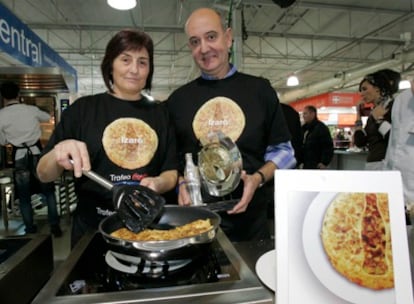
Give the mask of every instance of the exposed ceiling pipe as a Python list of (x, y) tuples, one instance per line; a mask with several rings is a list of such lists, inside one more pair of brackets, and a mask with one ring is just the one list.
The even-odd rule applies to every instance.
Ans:
[(280, 94), (280, 100), (284, 103), (289, 103), (297, 100), (303, 98), (337, 90), (345, 85), (345, 84), (363, 77), (367, 74), (371, 73), (384, 68), (393, 68), (402, 63), (410, 62), (414, 62), (414, 49), (407, 52), (393, 54), (393, 58), (388, 60), (366, 65), (357, 69), (345, 71), (340, 71), (331, 78), (315, 83), (307, 85), (303, 87)]

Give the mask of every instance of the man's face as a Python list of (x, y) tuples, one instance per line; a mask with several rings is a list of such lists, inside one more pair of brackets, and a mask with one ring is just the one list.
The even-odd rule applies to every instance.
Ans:
[(219, 79), (223, 78), (227, 73), (229, 69), (228, 57), (228, 53), (232, 43), (232, 36), (230, 28), (225, 31), (222, 29), (220, 17), (213, 11), (208, 9), (201, 9), (194, 12), (189, 18), (186, 25), (186, 32), (189, 39), (189, 46), (192, 52), (192, 56), (196, 63), (203, 72), (209, 75)]
[(310, 110), (305, 108), (302, 114), (304, 122), (307, 123), (311, 122), (315, 118), (315, 114), (311, 111)]

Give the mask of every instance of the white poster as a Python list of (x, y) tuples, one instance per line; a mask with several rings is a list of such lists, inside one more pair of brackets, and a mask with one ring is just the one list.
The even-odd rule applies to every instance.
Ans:
[(312, 303), (343, 303), (370, 304), (413, 303), (413, 297), (401, 177), (397, 171), (339, 171), (317, 170), (275, 170), (275, 220), (276, 252), (276, 302), (293, 304)]

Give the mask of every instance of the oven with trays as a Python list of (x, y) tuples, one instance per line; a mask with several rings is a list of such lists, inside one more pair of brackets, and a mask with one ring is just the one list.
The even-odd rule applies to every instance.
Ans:
[(92, 233), (85, 236), (72, 251), (67, 259), (62, 263), (48, 282), (34, 300), (32, 304), (59, 303), (84, 303), (178, 303), (182, 304), (199, 302), (204, 303), (272, 303), (274, 297), (259, 281), (242, 259), (223, 232), (219, 230), (215, 239), (192, 257), (163, 261), (148, 261), (138, 256), (133, 256), (110, 250), (100, 233)]

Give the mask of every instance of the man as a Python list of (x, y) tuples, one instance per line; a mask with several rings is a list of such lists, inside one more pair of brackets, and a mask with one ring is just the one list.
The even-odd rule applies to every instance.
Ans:
[(333, 141), (329, 130), (327, 126), (317, 118), (317, 111), (315, 107), (309, 105), (304, 108), (303, 115), (304, 124), (302, 127), (304, 139), (303, 146), (303, 169), (326, 169), (330, 163), (333, 157)]
[[(180, 162), (184, 160), (184, 154), (188, 152), (195, 154), (201, 149), (200, 140), (211, 131), (221, 131), (236, 143), (242, 155), (244, 171), (239, 186), (231, 193), (230, 198), (241, 200), (230, 210), (221, 214), (223, 230), (232, 241), (237, 241), (270, 238), (266, 223), (268, 199), (274, 196), (273, 191), (266, 191), (266, 183), (273, 179), (274, 169), (293, 168), (296, 163), (290, 141), (290, 137), (276, 93), (268, 80), (240, 73), (229, 62), (229, 52), (233, 39), (231, 29), (225, 27), (220, 15), (212, 9), (201, 8), (194, 11), (187, 20), (185, 28), (193, 58), (201, 71), (201, 76), (173, 92), (166, 103), (172, 119), (175, 123)], [(191, 202), (181, 176), (178, 188), (178, 204), (188, 206)], [(203, 195), (205, 201), (221, 200), (226, 198), (210, 197)]]
[[(15, 152), (15, 164), (14, 172), (16, 189), (26, 233), (37, 233), (37, 227), (34, 223), (33, 216), (33, 211), (31, 203), (31, 185), (33, 181), (35, 169), (40, 151), (40, 140), (41, 133), (40, 122), (45, 122), (50, 120), (50, 116), (48, 113), (41, 111), (38, 107), (19, 103), (18, 98), (20, 90), (17, 84), (13, 82), (5, 82), (0, 86), (0, 91), (5, 107), (0, 110), (0, 145), (12, 144)], [(50, 225), (51, 233), (56, 237), (63, 235), (59, 225), (59, 219), (53, 183), (45, 184), (40, 183), (41, 192), (45, 195), (48, 208), (48, 220)]]

